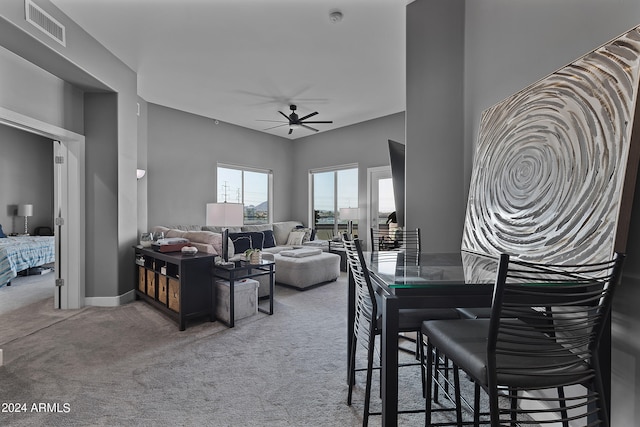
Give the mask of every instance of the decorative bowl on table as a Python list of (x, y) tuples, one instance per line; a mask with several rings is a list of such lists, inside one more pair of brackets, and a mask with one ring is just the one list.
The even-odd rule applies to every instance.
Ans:
[(186, 255), (195, 255), (198, 251), (198, 249), (196, 247), (192, 246), (184, 246), (183, 248), (182, 246), (181, 252)]

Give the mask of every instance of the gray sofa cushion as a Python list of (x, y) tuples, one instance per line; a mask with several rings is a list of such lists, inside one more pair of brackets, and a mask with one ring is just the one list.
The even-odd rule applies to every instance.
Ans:
[(226, 229), (228, 229), (230, 233), (231, 232), (240, 232), (242, 231), (242, 227), (238, 226), (201, 226), (201, 230), (214, 232), (221, 233)]
[(285, 221), (281, 222), (275, 222), (272, 224), (276, 246), (281, 246), (286, 245), (288, 240), (289, 234), (296, 226), (300, 226), (303, 224), (298, 221)]
[(255, 232), (269, 230), (273, 230), (273, 228), (272, 224), (256, 224), (254, 225), (244, 225), (241, 227), (243, 232), (244, 231), (251, 232)]

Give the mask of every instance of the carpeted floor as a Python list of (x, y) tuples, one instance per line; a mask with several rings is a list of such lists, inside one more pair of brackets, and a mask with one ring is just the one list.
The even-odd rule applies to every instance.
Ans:
[[(346, 406), (346, 275), (337, 281), (303, 292), (277, 286), (274, 316), (259, 314), (237, 321), (234, 329), (204, 320), (188, 324), (186, 331), (179, 332), (177, 324), (141, 301), (114, 308), (88, 307), (79, 310), (55, 311), (51, 296), (20, 308), (0, 314), (0, 347), (4, 353), (4, 366), (0, 367), (0, 426), (356, 426), (362, 424), (363, 376), (357, 383), (352, 407)], [(423, 408), (418, 367), (402, 369), (400, 407)], [(401, 415), (400, 425), (424, 425), (424, 414)], [(379, 411), (377, 373), (372, 395), (372, 406)], [(25, 412), (5, 412), (16, 408), (7, 404), (18, 404)], [(370, 425), (380, 425), (380, 417), (371, 417)], [(11, 298), (10, 292), (2, 292), (0, 298)]]

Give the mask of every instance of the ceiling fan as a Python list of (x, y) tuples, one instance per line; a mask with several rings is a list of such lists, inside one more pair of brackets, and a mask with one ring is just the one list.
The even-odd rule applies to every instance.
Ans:
[[(294, 129), (301, 127), (317, 132), (320, 131), (319, 130), (307, 125), (309, 124), (332, 123), (334, 121), (308, 121), (307, 119), (314, 116), (318, 114), (318, 112), (314, 112), (307, 115), (303, 117), (299, 117), (296, 112), (297, 106), (292, 104), (290, 108), (292, 112), (288, 116), (281, 111), (277, 111), (288, 120), (282, 124), (278, 125), (266, 129), (264, 130), (268, 130), (283, 126), (289, 126), (289, 130), (288, 134), (292, 133)], [(273, 122), (273, 120), (260, 120), (263, 121), (269, 121)]]

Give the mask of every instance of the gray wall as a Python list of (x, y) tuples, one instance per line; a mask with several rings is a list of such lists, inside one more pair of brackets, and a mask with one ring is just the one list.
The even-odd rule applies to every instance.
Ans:
[[(21, 80), (43, 70), (65, 82), (84, 92), (117, 93), (115, 130), (118, 136), (107, 143), (114, 144), (117, 155), (107, 173), (112, 175), (103, 181), (112, 187), (107, 190), (116, 196), (115, 203), (105, 206), (98, 203), (93, 206), (87, 206), (87, 212), (105, 210), (102, 214), (115, 218), (116, 230), (103, 227), (85, 228), (86, 248), (92, 255), (86, 259), (86, 272), (88, 277), (101, 277), (101, 283), (107, 284), (103, 290), (100, 283), (88, 285), (86, 296), (120, 296), (118, 289), (133, 290), (133, 243), (137, 241), (137, 189), (135, 171), (137, 167), (137, 118), (136, 114), (137, 86), (136, 74), (108, 51), (78, 25), (63, 14), (49, 0), (41, 0), (37, 3), (66, 27), (67, 47), (62, 47), (24, 20), (24, 1), (0, 1), (0, 45), (29, 62), (26, 74), (6, 79), (2, 75), (3, 84), (18, 85), (25, 97), (20, 99), (21, 94), (13, 91), (2, 92), (1, 106), (55, 125), (83, 134), (91, 134), (91, 128), (82, 128), (83, 114), (98, 116), (103, 109), (111, 106), (111, 99), (103, 98), (110, 105), (102, 107), (97, 101), (86, 107), (82, 101), (67, 95), (58, 96), (60, 90), (48, 83), (45, 89), (34, 87), (22, 87)], [(86, 154), (90, 157), (94, 148), (99, 146), (86, 138)], [(97, 171), (86, 167), (86, 177), (89, 181)], [(5, 61), (0, 57), (3, 69)], [(108, 272), (104, 277), (100, 272)]]
[(388, 139), (403, 143), (405, 139), (405, 116), (403, 112), (298, 139), (293, 142), (293, 158), (292, 165), (294, 173), (293, 191), (294, 199), (292, 218), (300, 220), (306, 224), (310, 223), (308, 178), (310, 169), (357, 163), (359, 168), (358, 183), (359, 189), (360, 225), (366, 227), (366, 216), (368, 211), (367, 200), (367, 168), (389, 165)]
[[(114, 207), (118, 206), (117, 161), (118, 157), (117, 143), (117, 95), (110, 93), (90, 93), (85, 96), (86, 147), (85, 168), (93, 172), (87, 175), (85, 184), (86, 196), (86, 229), (98, 231), (103, 228), (107, 230), (118, 230), (118, 217)], [(128, 291), (127, 282), (120, 281), (113, 266), (118, 264), (118, 253), (117, 249), (118, 233), (101, 233), (100, 241), (87, 246), (85, 256), (88, 263), (94, 267), (86, 272), (86, 295), (97, 297), (120, 295)]]
[[(465, 192), (468, 188), (474, 144), (482, 111), (513, 93), (545, 76), (629, 29), (640, 24), (640, 2), (633, 0), (604, 1), (598, 0), (479, 0), (466, 2), (465, 24), (465, 111), (464, 174)], [(624, 280), (615, 300), (613, 315), (612, 426), (636, 426), (640, 421), (640, 360), (640, 314), (637, 309), (640, 299), (640, 243), (633, 237), (640, 236), (640, 185), (637, 185)]]
[[(148, 130), (148, 122), (147, 103), (142, 98), (138, 98), (139, 111), (138, 122), (138, 145), (137, 149), (138, 163), (138, 169), (147, 170)], [(148, 229), (148, 207), (147, 203), (148, 195), (148, 180), (146, 176), (142, 179), (137, 181), (137, 199), (138, 211), (137, 215), (138, 235)]]
[(82, 111), (83, 105), (82, 101), (83, 91), (74, 86), (34, 65), (23, 58), (4, 48), (0, 45), (0, 106), (5, 108), (59, 127), (83, 134), (84, 127)]
[(366, 168), (389, 165), (388, 139), (404, 141), (404, 112), (295, 140), (269, 135), (226, 123), (215, 124), (214, 120), (154, 104), (148, 102), (146, 106), (148, 125), (147, 176), (138, 183), (147, 180), (148, 202), (148, 226), (180, 224), (205, 224), (205, 203), (215, 201), (217, 187), (215, 181), (217, 162), (274, 170), (274, 221), (294, 219), (308, 224), (308, 173), (310, 169), (355, 163), (360, 167), (359, 186), (362, 223), (366, 222), (367, 183)]
[(292, 215), (293, 152), (290, 140), (222, 122), (216, 123), (211, 119), (150, 103), (147, 104), (148, 120), (147, 178), (148, 204), (148, 226), (182, 224), (205, 224), (206, 203), (216, 202), (216, 167), (218, 162), (229, 164), (272, 170), (274, 175), (274, 221), (296, 219)]
[(424, 249), (431, 252), (456, 251), (460, 248), (466, 199), (463, 195), (464, 173), (462, 166), (463, 146), (463, 118), (464, 0), (419, 0), (407, 5), (407, 89), (406, 112), (406, 188), (405, 223), (408, 228), (420, 227)]
[(53, 228), (53, 144), (51, 140), (13, 128), (0, 125), (0, 223), (5, 233), (24, 233), (24, 217), (15, 217), (15, 210), (18, 204), (34, 204), (34, 216), (28, 218), (28, 232), (32, 234), (37, 226), (48, 226)]

